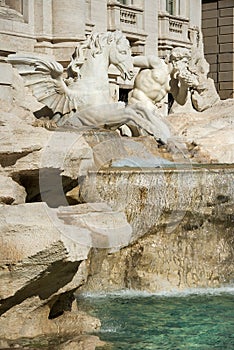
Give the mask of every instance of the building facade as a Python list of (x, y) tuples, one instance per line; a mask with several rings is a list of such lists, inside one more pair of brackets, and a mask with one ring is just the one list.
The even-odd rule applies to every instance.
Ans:
[[(130, 41), (133, 55), (157, 55), (164, 58), (174, 46), (191, 47), (191, 31), (201, 28), (202, 18), (202, 5), (201, 0), (68, 0), (0, 0), (0, 59), (2, 63), (7, 55), (15, 52), (41, 54), (48, 55), (66, 66), (78, 42), (84, 39), (86, 35), (92, 32), (98, 32), (122, 30)], [(114, 93), (120, 89), (131, 89), (132, 82), (122, 81), (113, 67), (110, 71), (110, 80)], [(207, 58), (212, 68), (212, 75), (216, 78), (214, 65), (218, 64), (209, 48), (206, 39), (211, 33), (203, 19), (203, 26), (205, 30), (205, 42), (207, 50)], [(203, 14), (207, 17), (206, 10), (207, 4), (203, 3)], [(212, 1), (218, 3), (232, 2), (232, 0)], [(216, 82), (220, 88), (224, 86), (217, 78)], [(229, 82), (225, 82), (225, 86), (229, 87)], [(227, 69), (231, 64), (222, 67)], [(224, 15), (225, 11), (219, 13)]]
[(207, 61), (210, 63), (210, 75), (214, 80), (216, 84), (216, 87), (222, 99), (230, 98), (234, 98), (234, 0), (203, 0), (202, 7), (202, 28), (204, 39), (204, 47)]

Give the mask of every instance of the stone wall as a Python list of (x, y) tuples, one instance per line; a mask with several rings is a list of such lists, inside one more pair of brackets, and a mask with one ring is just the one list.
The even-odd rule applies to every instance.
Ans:
[(210, 63), (210, 75), (214, 80), (216, 84), (216, 87), (222, 99), (230, 98), (234, 98), (234, 4), (233, 0), (209, 0), (203, 1), (202, 12), (202, 28), (204, 36), (204, 47), (207, 61)]
[(160, 0), (159, 4), (158, 23), (159, 21), (157, 37), (158, 35), (158, 52), (160, 57), (166, 57), (170, 52), (173, 47), (179, 46), (191, 48), (190, 31), (196, 28), (201, 28), (201, 0), (174, 0), (172, 8), (168, 8), (166, 0)]

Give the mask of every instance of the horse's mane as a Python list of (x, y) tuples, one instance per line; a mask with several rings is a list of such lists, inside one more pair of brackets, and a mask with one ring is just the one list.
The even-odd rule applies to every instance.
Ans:
[(90, 49), (93, 56), (95, 56), (103, 52), (103, 47), (110, 44), (112, 41), (117, 42), (125, 38), (125, 37), (121, 31), (114, 31), (116, 32), (97, 33), (93, 33), (88, 36), (86, 40), (80, 42), (77, 47), (75, 53), (77, 50), (77, 56), (75, 57), (79, 57), (80, 53), (80, 50), (85, 49)]
[(75, 67), (80, 66), (84, 63), (85, 55), (85, 51), (89, 49), (93, 57), (103, 52), (103, 48), (107, 45), (109, 45), (113, 41), (117, 43), (122, 40), (127, 38), (123, 35), (122, 31), (116, 31), (112, 32), (98, 33), (92, 33), (84, 40), (79, 43), (76, 48), (72, 56), (71, 62), (67, 68), (68, 76), (72, 76), (77, 73), (77, 68), (73, 68)]

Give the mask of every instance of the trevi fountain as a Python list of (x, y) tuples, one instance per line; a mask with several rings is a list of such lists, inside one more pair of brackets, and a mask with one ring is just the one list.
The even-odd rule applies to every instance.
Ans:
[[(77, 350), (112, 349), (201, 349), (233, 349), (233, 254), (234, 194), (233, 179), (234, 145), (233, 140), (234, 99), (220, 100), (212, 79), (208, 78), (209, 65), (204, 58), (202, 36), (198, 31), (190, 50), (176, 46), (164, 60), (154, 56), (132, 56), (129, 43), (121, 31), (91, 34), (77, 46), (66, 70), (60, 63), (41, 56), (12, 54), (5, 59), (13, 75), (12, 93), (13, 103), (1, 102), (0, 193), (1, 280), (0, 291), (0, 348)], [(111, 102), (108, 79), (108, 68), (112, 63), (124, 78), (135, 81), (126, 102)], [(169, 114), (163, 112), (169, 94), (171, 101)]]

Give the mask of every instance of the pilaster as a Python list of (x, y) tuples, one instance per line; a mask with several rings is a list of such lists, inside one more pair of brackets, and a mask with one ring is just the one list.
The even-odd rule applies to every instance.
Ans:
[(144, 2), (144, 29), (147, 34), (148, 34), (146, 39), (145, 48), (145, 54), (152, 54), (157, 55), (158, 49), (158, 35), (155, 34), (158, 33), (158, 0), (148, 0)]

